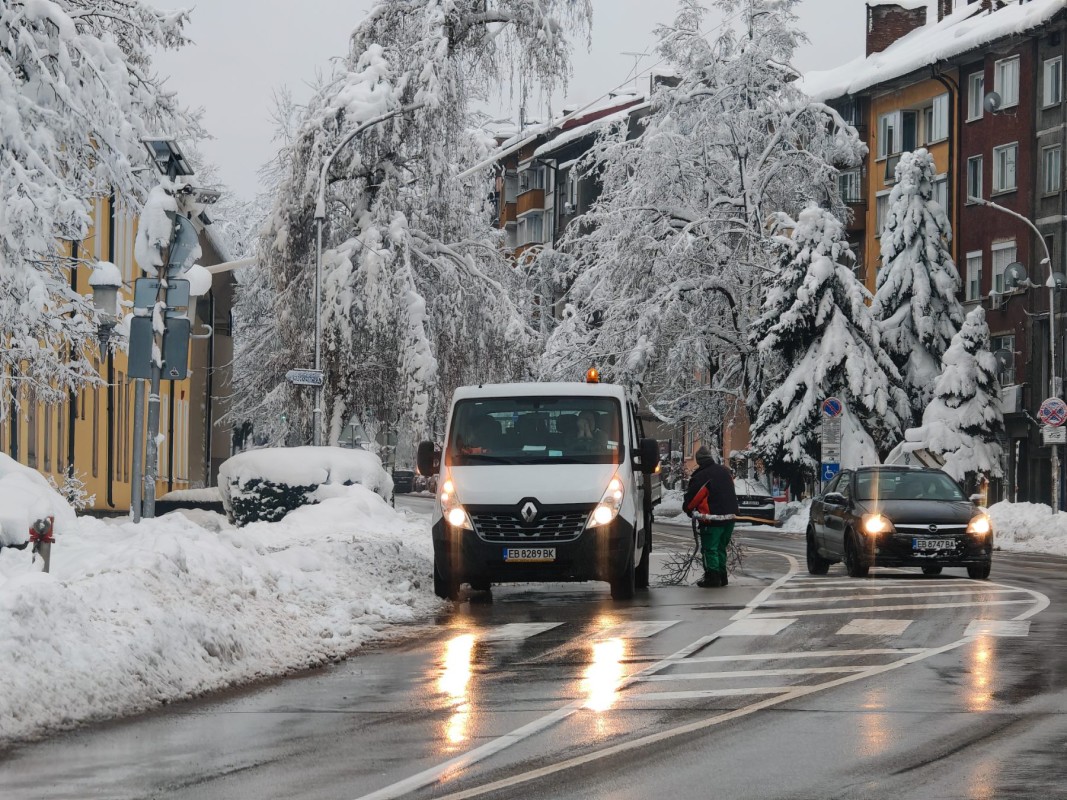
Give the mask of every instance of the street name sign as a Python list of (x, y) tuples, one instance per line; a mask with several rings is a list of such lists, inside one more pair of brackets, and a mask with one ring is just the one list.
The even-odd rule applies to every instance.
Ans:
[(286, 378), (291, 384), (298, 385), (320, 387), (324, 385), (324, 372), (320, 370), (308, 369), (291, 369), (286, 374)]

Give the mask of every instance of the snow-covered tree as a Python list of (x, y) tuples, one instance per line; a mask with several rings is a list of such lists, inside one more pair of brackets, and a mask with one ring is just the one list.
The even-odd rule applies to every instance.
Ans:
[(963, 310), (957, 298), (961, 280), (948, 248), (952, 233), (946, 212), (932, 197), (936, 168), (932, 157), (924, 148), (902, 155), (896, 169), (896, 182), (889, 197), (885, 224), (881, 233), (881, 262), (872, 309), (882, 334), (882, 343), (900, 372), (912, 406), (912, 420), (917, 423), (930, 399), (943, 355), (963, 321)]
[(799, 467), (808, 470), (817, 466), (822, 402), (833, 395), (842, 400), (859, 431), (848, 431), (857, 448), (859, 462), (878, 463), (875, 445), (887, 450), (900, 439), (903, 426), (911, 419), (908, 398), (899, 386), (900, 376), (880, 345), (879, 334), (867, 305), (871, 295), (852, 272), (853, 255), (847, 243), (843, 225), (830, 211), (811, 205), (794, 221), (782, 214), (779, 219), (783, 252), (778, 273), (771, 280), (760, 318), (752, 325), (751, 342), (761, 358), (784, 366), (786, 375), (762, 403), (751, 429), (751, 448), (769, 468), (784, 474)]
[(775, 273), (777, 255), (767, 226), (774, 212), (799, 213), (810, 200), (829, 203), (842, 215), (833, 163), (858, 163), (864, 145), (835, 111), (800, 94), (789, 61), (801, 36), (796, 27), (795, 0), (717, 0), (713, 4), (725, 21), (711, 42), (702, 34), (707, 12), (697, 0), (684, 0), (674, 24), (658, 29), (659, 51), (676, 76), (655, 91), (643, 130), (635, 139), (623, 125), (600, 141), (588, 160), (603, 183), (603, 195), (564, 244), (574, 254), (576, 279), (566, 298), (572, 307), (546, 351), (541, 370), (550, 376), (574, 375), (574, 364), (596, 359), (608, 379), (638, 388), (662, 417), (713, 432), (731, 409), (741, 410), (756, 391), (748, 341), (748, 324), (758, 313), (764, 283)]
[(73, 389), (96, 377), (86, 354), (97, 328), (91, 303), (72, 291), (64, 270), (77, 264), (65, 242), (80, 242), (89, 232), (91, 200), (114, 193), (136, 203), (142, 196), (142, 184), (133, 169), (148, 162), (140, 138), (163, 133), (180, 138), (198, 135), (197, 125), (152, 73), (151, 51), (185, 44), (186, 11), (159, 11), (141, 0), (6, 0), (0, 3), (0, 281), (5, 289), (0, 295), (0, 417), (25, 398), (20, 389), (29, 389), (38, 401), (59, 402)]
[(287, 171), (278, 191), (261, 255), (277, 293), (273, 351), (256, 379), (238, 390), (290, 411), (303, 430), (310, 428), (310, 397), (292, 389), (282, 380), (286, 367), (311, 363), (316, 204), (321, 168), (337, 152), (326, 179), (323, 284), (325, 401), (328, 441), (335, 441), (354, 414), (369, 432), (402, 409), (405, 427), (422, 436), (454, 385), (517, 375), (529, 334), (527, 317), (510, 297), (516, 277), (499, 248), (486, 203), (487, 172), (457, 177), (487, 157), (493, 140), (475, 133), (474, 106), (507, 78), (518, 78), (521, 94), (536, 83), (548, 91), (566, 80), (571, 36), (587, 28), (591, 14), (590, 0), (386, 0), (379, 2), (352, 34), (348, 58), (309, 103), (304, 120), (286, 154)]
[(1002, 412), (999, 403), (1000, 388), (996, 370), (996, 359), (990, 352), (989, 332), (983, 308), (979, 306), (967, 314), (961, 328), (942, 357), (942, 370), (933, 387), (933, 398), (924, 411), (921, 426), (906, 430), (904, 451), (922, 448), (939, 455), (945, 459), (944, 470), (961, 483), (978, 475), (1002, 477), (1002, 448), (1000, 441), (1004, 428)]

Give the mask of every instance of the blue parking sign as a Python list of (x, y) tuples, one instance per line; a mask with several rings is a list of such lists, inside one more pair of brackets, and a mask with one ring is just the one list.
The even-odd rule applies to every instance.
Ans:
[(830, 481), (837, 475), (840, 470), (840, 463), (823, 463), (821, 471), (821, 479), (824, 483)]

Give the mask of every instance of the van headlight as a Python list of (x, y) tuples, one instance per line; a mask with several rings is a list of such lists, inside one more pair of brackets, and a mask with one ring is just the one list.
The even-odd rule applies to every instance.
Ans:
[(980, 537), (988, 536), (992, 531), (991, 520), (985, 513), (975, 516), (969, 523), (967, 529), (967, 533)]
[(885, 533), (894, 531), (893, 523), (882, 514), (876, 513), (874, 514), (865, 514), (862, 518), (862, 528), (865, 533), (869, 535), (876, 536)]
[(455, 492), (454, 484), (449, 477), (440, 485), (439, 496), (443, 517), (450, 526), (462, 529), (473, 530), (473, 525), (467, 513), (460, 502)]
[(624, 498), (624, 484), (617, 474), (611, 479), (599, 502), (591, 513), (586, 528), (592, 528), (606, 525), (613, 521), (618, 515)]

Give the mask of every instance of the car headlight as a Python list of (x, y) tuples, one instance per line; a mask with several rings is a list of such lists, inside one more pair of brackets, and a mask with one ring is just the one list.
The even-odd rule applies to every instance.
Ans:
[(442, 514), (447, 523), (454, 527), (473, 531), (473, 526), (469, 517), (456, 495), (454, 485), (451, 479), (447, 478), (440, 486), (439, 498), (442, 510)]
[(872, 536), (895, 531), (892, 522), (886, 517), (878, 513), (873, 514), (865, 514), (862, 519), (862, 528), (865, 533)]
[(968, 525), (966, 533), (978, 536), (986, 536), (990, 534), (992, 530), (991, 519), (985, 514), (979, 514), (972, 519)]
[(617, 474), (611, 479), (599, 502), (591, 513), (586, 528), (592, 528), (607, 525), (617, 517), (622, 505), (624, 494), (624, 484)]

